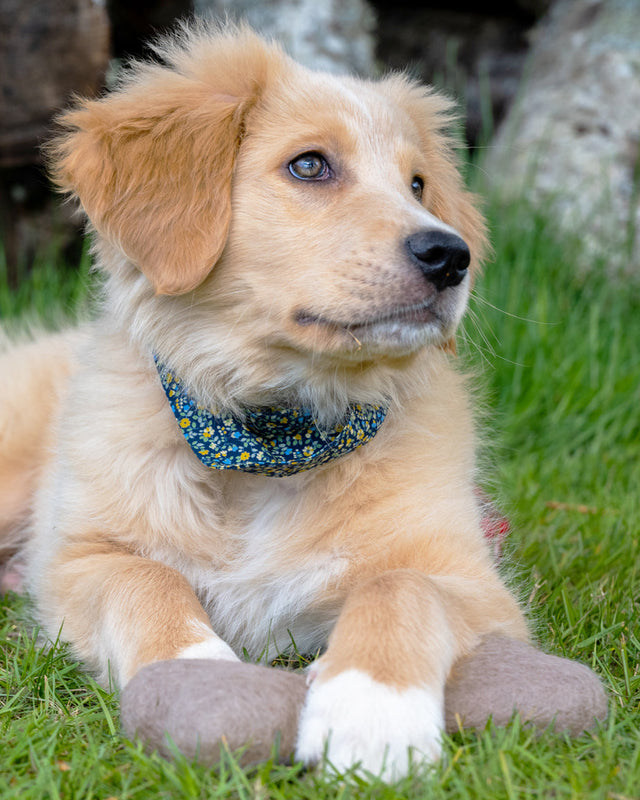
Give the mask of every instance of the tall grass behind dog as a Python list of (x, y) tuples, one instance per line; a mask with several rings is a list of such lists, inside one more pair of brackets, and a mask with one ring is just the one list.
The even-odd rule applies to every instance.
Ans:
[[(64, 131), (49, 149), (53, 172), (60, 188), (79, 200), (89, 220), (96, 264), (106, 277), (104, 297), (95, 322), (7, 350), (0, 368), (12, 376), (0, 405), (1, 462), (0, 525), (5, 551), (13, 555), (6, 580), (24, 579), (45, 630), (61, 636), (103, 681), (110, 673), (122, 687), (145, 665), (174, 658), (238, 659), (238, 653), (276, 652), (294, 639), (301, 652), (326, 650), (310, 671), (311, 686), (300, 722), (297, 755), (311, 764), (326, 756), (340, 770), (359, 763), (366, 769), (395, 776), (408, 772), (411, 749), (429, 761), (439, 756), (445, 682), (454, 666), (492, 633), (526, 641), (528, 631), (516, 600), (502, 581), (483, 531), (477, 497), (473, 408), (462, 377), (448, 355), (486, 242), (482, 218), (461, 180), (451, 138), (449, 101), (399, 75), (375, 82), (311, 72), (247, 30), (218, 31), (196, 26), (158, 44), (159, 63), (134, 65), (118, 89), (99, 101), (81, 101), (59, 121)], [(251, 463), (251, 447), (272, 445), (258, 409), (268, 409), (284, 427), (303, 410), (314, 421), (306, 434), (328, 452), (321, 464), (279, 478)], [(211, 416), (195, 447), (188, 437), (194, 419), (176, 413), (176, 397), (184, 388), (186, 405)], [(229, 420), (250, 444), (208, 447)], [(373, 435), (365, 434), (371, 413), (384, 419)], [(341, 438), (348, 420), (358, 441)]]

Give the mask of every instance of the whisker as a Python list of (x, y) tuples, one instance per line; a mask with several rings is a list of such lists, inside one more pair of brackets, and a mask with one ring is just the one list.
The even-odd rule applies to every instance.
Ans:
[(474, 300), (506, 316), (517, 320), (538, 325), (553, 326), (559, 325), (560, 322), (545, 321), (524, 317), (513, 313), (494, 305), (484, 297), (472, 291), (471, 296)]

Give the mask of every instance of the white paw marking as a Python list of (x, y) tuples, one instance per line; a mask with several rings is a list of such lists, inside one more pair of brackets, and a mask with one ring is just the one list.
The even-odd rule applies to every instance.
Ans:
[(240, 661), (229, 645), (214, 633), (205, 625), (198, 621), (194, 621), (193, 627), (197, 633), (202, 633), (207, 637), (202, 640), (185, 648), (177, 654), (176, 658), (187, 659), (219, 659), (235, 661)]
[(358, 765), (358, 769), (393, 781), (406, 775), (412, 762), (430, 763), (439, 759), (441, 751), (441, 734), (444, 726), (443, 715), (443, 701), (432, 688), (420, 687), (399, 690), (376, 681), (360, 670), (349, 669), (326, 681), (315, 681), (310, 688), (301, 714), (296, 753), (297, 758), (307, 763), (319, 763), (325, 755), (328, 763), (342, 773)]

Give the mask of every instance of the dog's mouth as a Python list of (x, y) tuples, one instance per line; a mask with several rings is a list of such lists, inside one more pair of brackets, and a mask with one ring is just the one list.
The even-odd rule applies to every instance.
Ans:
[(294, 315), (297, 326), (323, 332), (333, 339), (337, 337), (333, 343), (338, 349), (359, 350), (363, 348), (392, 353), (399, 351), (411, 351), (430, 343), (440, 343), (450, 336), (455, 325), (455, 321), (448, 304), (443, 305), (437, 302), (424, 302), (420, 304), (398, 308), (358, 320), (344, 321), (304, 310), (299, 311)]
[(295, 319), (300, 326), (318, 325), (329, 328), (340, 329), (353, 332), (369, 330), (381, 325), (396, 324), (415, 324), (422, 325), (436, 322), (441, 319), (440, 314), (433, 308), (432, 304), (423, 304), (407, 308), (397, 309), (388, 313), (359, 321), (344, 322), (330, 319), (325, 317), (304, 311), (297, 312)]

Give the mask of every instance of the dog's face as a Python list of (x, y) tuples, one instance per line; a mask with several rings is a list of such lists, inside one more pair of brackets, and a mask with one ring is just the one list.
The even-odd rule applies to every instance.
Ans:
[[(397, 75), (377, 83), (317, 73), (300, 66), (249, 32), (199, 32), (165, 45), (161, 53), (171, 66), (140, 67), (120, 90), (100, 101), (88, 101), (62, 119), (68, 131), (53, 148), (55, 176), (64, 189), (78, 195), (98, 235), (104, 269), (112, 273), (120, 304), (152, 347), (179, 370), (184, 364), (201, 399), (224, 404), (297, 401), (321, 407), (323, 390), (344, 400), (370, 402), (380, 395), (384, 381), (363, 379), (364, 374), (391, 369), (426, 346), (448, 346), (466, 305), (472, 276), (484, 245), (484, 224), (460, 178), (445, 127), (449, 102)], [(342, 389), (327, 389), (328, 374), (344, 380)]]
[[(226, 249), (210, 280), (213, 288), (225, 281), (229, 271), (249, 288), (255, 303), (251, 318), (269, 317), (264, 336), (279, 345), (342, 359), (404, 355), (430, 343), (443, 343), (452, 336), (465, 307), (469, 289), (469, 248), (457, 230), (438, 216), (438, 197), (447, 187), (437, 150), (438, 136), (434, 131), (431, 153), (425, 145), (417, 119), (411, 115), (411, 102), (422, 103), (398, 80), (376, 85), (299, 70), (285, 85), (275, 84), (248, 116), (245, 137), (238, 153), (232, 193), (233, 212)], [(432, 97), (434, 117), (440, 103)], [(454, 194), (461, 190), (455, 184), (448, 189)], [(405, 106), (396, 99), (404, 91)]]

